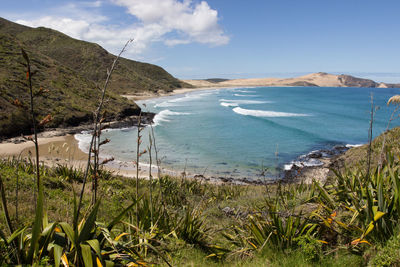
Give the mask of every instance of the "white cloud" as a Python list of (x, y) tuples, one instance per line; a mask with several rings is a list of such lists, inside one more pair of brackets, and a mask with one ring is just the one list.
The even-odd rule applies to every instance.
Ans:
[[(86, 1), (79, 4), (70, 4), (59, 8), (55, 15), (49, 16), (42, 16), (32, 20), (19, 20), (15, 22), (34, 27), (42, 26), (55, 29), (75, 38), (98, 43), (111, 52), (116, 53), (128, 39), (133, 38), (134, 42), (128, 53), (138, 55), (146, 50), (153, 42), (162, 42), (169, 46), (181, 45), (193, 42), (212, 45), (223, 45), (229, 43), (229, 38), (223, 31), (218, 22), (218, 12), (212, 9), (205, 1), (195, 4), (190, 0), (181, 1), (177, 0), (111, 0), (114, 4), (126, 8), (128, 13), (133, 16), (132, 21), (136, 18), (136, 22), (129, 23), (125, 26), (108, 24), (109, 18), (104, 16), (105, 12), (99, 14), (99, 8), (103, 6), (103, 1)], [(96, 12), (90, 12), (91, 8), (96, 8)]]
[(46, 16), (32, 21), (22, 20), (18, 20), (15, 22), (33, 27), (43, 26), (58, 30), (72, 37), (77, 38), (81, 38), (90, 26), (90, 23), (84, 20), (76, 20), (69, 18), (58, 18), (50, 16)]
[(210, 8), (207, 2), (203, 1), (197, 4), (192, 4), (192, 1), (188, 0), (181, 2), (177, 0), (113, 0), (117, 4), (126, 7), (129, 13), (139, 19), (144, 25), (151, 24), (156, 24), (163, 28), (165, 32), (177, 32), (182, 38), (178, 40), (176, 39), (170, 40), (168, 39), (164, 40), (168, 45), (181, 44), (192, 42), (197, 42), (215, 45), (223, 45), (229, 43), (229, 37), (225, 35), (218, 23), (218, 12)]
[(190, 40), (184, 39), (167, 39), (169, 40), (165, 40), (165, 44), (169, 46), (173, 46), (181, 44), (186, 44), (190, 43)]

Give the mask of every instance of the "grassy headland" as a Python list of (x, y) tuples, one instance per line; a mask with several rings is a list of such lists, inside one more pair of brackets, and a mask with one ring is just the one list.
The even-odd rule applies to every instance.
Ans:
[[(91, 121), (101, 88), (107, 75), (107, 70), (115, 57), (96, 44), (74, 39), (57, 31), (45, 28), (32, 28), (20, 25), (0, 18), (0, 137), (8, 137), (30, 132), (30, 126), (26, 109), (15, 106), (16, 100), (26, 107), (29, 97), (26, 89), (25, 68), (21, 48), (27, 51), (32, 60), (33, 75), (32, 79), (37, 93), (43, 93), (42, 97), (37, 97), (38, 106), (37, 112), (39, 120), (48, 114), (52, 114), (53, 120), (47, 127), (66, 126), (75, 126), (83, 122)], [(127, 116), (139, 114), (140, 108), (134, 103), (120, 96), (120, 94), (125, 93), (168, 91), (185, 86), (191, 86), (176, 79), (160, 67), (153, 65), (121, 58), (117, 68), (114, 73), (106, 98), (107, 120), (116, 120)]]

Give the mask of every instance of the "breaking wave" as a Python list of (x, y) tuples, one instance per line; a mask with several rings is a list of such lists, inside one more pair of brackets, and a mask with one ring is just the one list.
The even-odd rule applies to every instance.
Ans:
[(256, 110), (244, 109), (239, 107), (235, 107), (234, 109), (233, 107), (233, 111), (238, 114), (247, 116), (264, 117), (294, 117), (311, 116), (307, 114), (296, 113), (280, 112), (272, 111), (260, 110)]
[(171, 116), (184, 115), (189, 115), (192, 113), (182, 112), (174, 112), (167, 109), (168, 110), (164, 110), (155, 115), (154, 120), (153, 118), (154, 124), (154, 126), (156, 126), (160, 124), (162, 122), (169, 122)]
[(238, 107), (238, 103), (230, 102), (221, 102), (220, 105), (226, 107)]
[(219, 102), (238, 103), (236, 104), (259, 104), (272, 103), (271, 101), (267, 101), (251, 100), (236, 100), (224, 99), (220, 99)]
[(154, 107), (168, 107), (181, 106), (181, 103), (188, 102), (199, 99), (203, 97), (208, 96), (213, 94), (213, 92), (204, 92), (202, 93), (188, 93), (186, 94), (182, 97), (180, 97), (168, 100), (154, 105)]
[(238, 94), (234, 94), (234, 96), (241, 97), (258, 97), (258, 95), (248, 95)]

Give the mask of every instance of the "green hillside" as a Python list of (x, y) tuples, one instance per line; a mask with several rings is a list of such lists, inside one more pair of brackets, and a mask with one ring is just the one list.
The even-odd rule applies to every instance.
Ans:
[[(26, 110), (17, 107), (11, 103), (17, 99), (25, 105), (29, 105), (28, 91), (25, 75), (25, 63), (21, 53), (21, 48), (25, 49), (31, 59), (33, 71), (37, 73), (33, 76), (34, 87), (37, 91), (41, 87), (49, 92), (36, 99), (39, 118), (51, 113), (54, 118), (49, 127), (77, 125), (81, 122), (90, 121), (99, 97), (99, 93), (106, 77), (106, 71), (111, 65), (115, 57), (96, 44), (74, 39), (54, 30), (43, 28), (32, 28), (20, 25), (0, 18), (0, 137), (9, 137), (17, 134), (30, 132), (30, 125)], [(153, 65), (134, 61), (122, 58), (113, 74), (107, 97), (107, 116), (109, 120), (137, 114), (140, 110), (136, 104), (119, 96), (122, 93), (132, 93), (140, 91), (169, 91), (187, 85), (176, 79), (160, 67)]]
[[(400, 155), (400, 146), (399, 142), (400, 136), (400, 127), (396, 127), (378, 136), (372, 141), (371, 148), (371, 170), (377, 167), (380, 161), (384, 161), (386, 157), (385, 156), (385, 151), (382, 152), (382, 143), (385, 142), (385, 146), (395, 155)], [(345, 153), (341, 155), (332, 163), (332, 167), (342, 172), (347, 168), (353, 171), (359, 170), (366, 171), (367, 167), (368, 144), (361, 145), (363, 146), (353, 148), (349, 150)], [(398, 158), (396, 157), (395, 160), (398, 165)]]

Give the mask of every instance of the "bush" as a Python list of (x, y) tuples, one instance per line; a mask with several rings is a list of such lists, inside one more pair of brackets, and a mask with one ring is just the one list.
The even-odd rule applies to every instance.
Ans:
[(376, 256), (371, 260), (370, 265), (371, 266), (400, 266), (400, 237), (398, 234), (397, 236), (393, 236), (386, 244), (383, 248), (379, 250)]
[(295, 239), (294, 241), (296, 242), (299, 247), (299, 251), (303, 254), (306, 260), (309, 261), (314, 262), (319, 261), (322, 253), (322, 243), (310, 236), (306, 235), (305, 236), (301, 236)]

